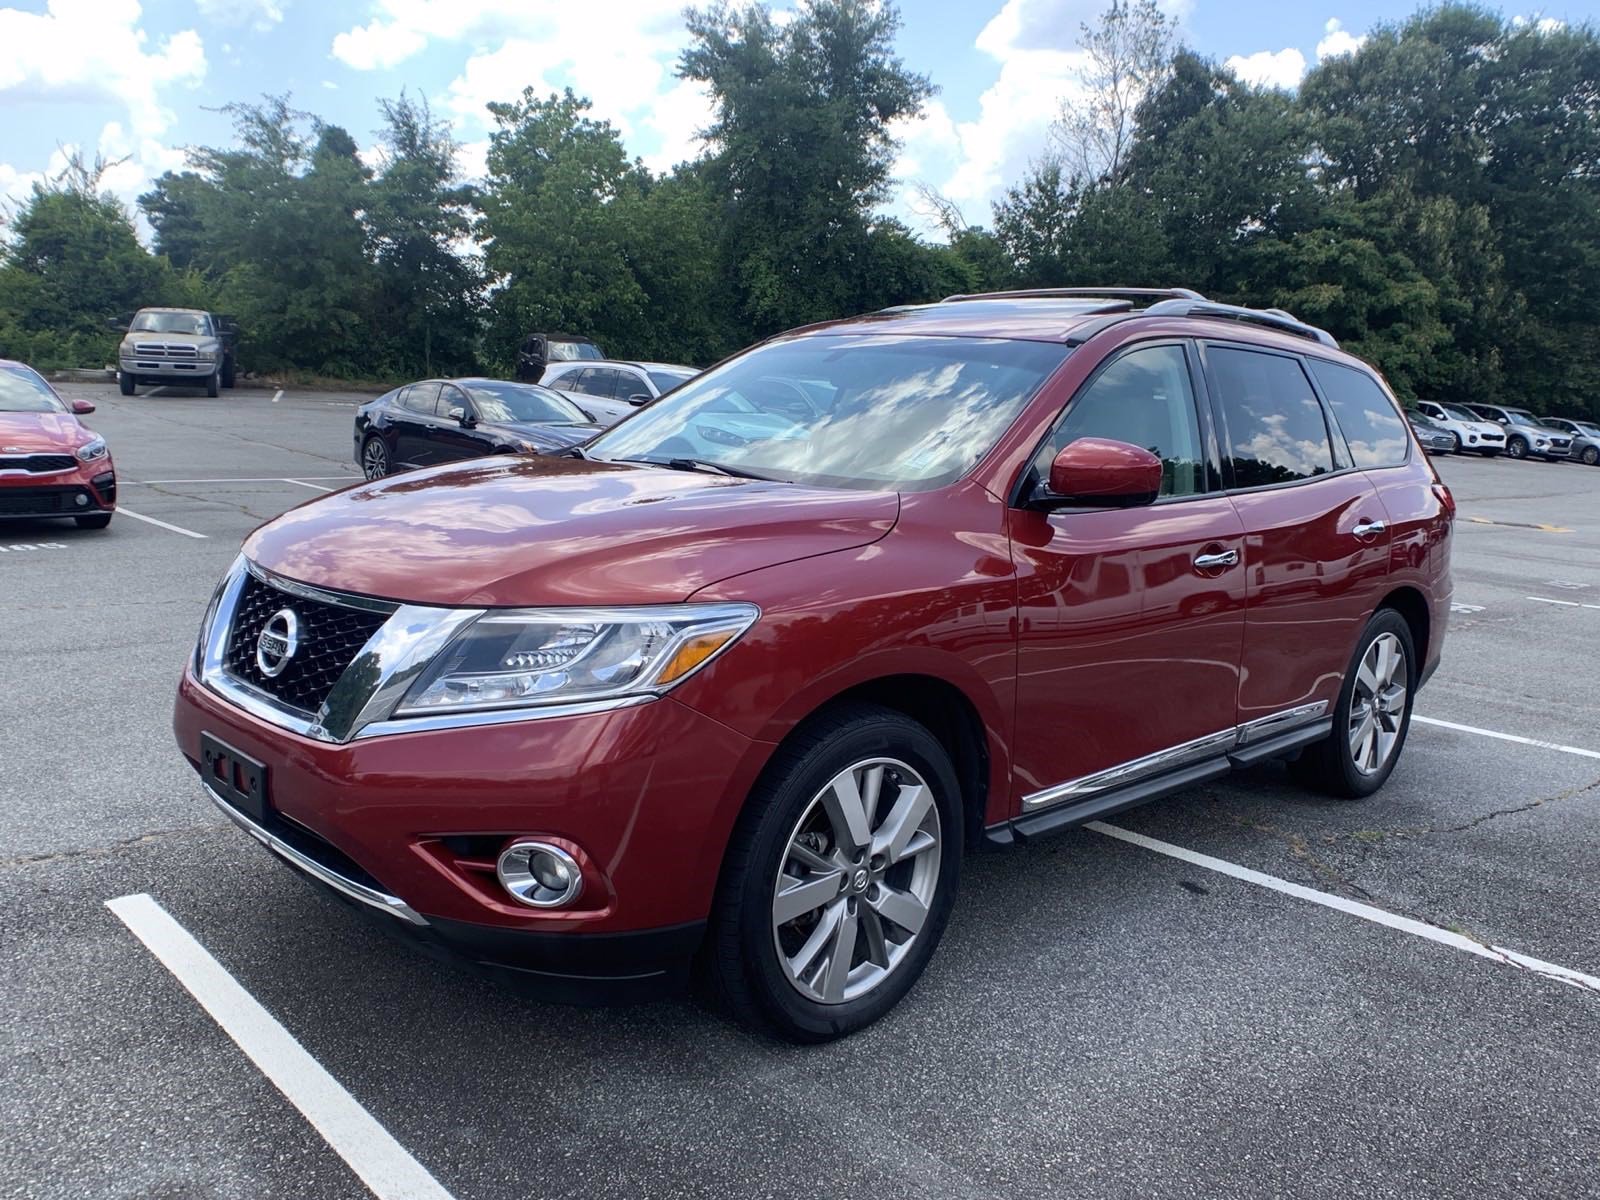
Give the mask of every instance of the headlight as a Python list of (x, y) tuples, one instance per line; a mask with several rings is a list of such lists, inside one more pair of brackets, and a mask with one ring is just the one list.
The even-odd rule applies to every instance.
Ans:
[(109, 451), (104, 438), (97, 437), (77, 449), (76, 456), (82, 462), (93, 462), (105, 457)]
[(460, 632), (417, 679), (394, 712), (396, 717), (577, 702), (625, 696), (661, 694), (679, 683), (735, 641), (759, 617), (759, 609), (746, 604), (685, 604), (652, 607), (601, 609), (491, 610)]

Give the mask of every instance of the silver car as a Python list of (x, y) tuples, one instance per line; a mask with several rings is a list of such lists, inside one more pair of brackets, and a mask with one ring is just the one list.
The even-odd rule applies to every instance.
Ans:
[(560, 392), (590, 414), (599, 425), (608, 426), (700, 373), (698, 368), (666, 363), (607, 360), (576, 360), (549, 362), (540, 380), (540, 384)]
[(1573, 437), (1569, 456), (1588, 465), (1600, 465), (1600, 425), (1590, 422), (1557, 417), (1543, 419), (1543, 424)]

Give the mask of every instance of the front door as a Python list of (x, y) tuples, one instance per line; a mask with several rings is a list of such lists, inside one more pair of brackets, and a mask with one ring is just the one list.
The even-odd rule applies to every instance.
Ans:
[(1056, 452), (1079, 437), (1109, 438), (1147, 448), (1163, 460), (1162, 492), (1154, 504), (1131, 508), (1012, 509), (1012, 548), (1019, 580), (1019, 672), (1015, 748), (1018, 805), (1023, 814), (1091, 798), (1109, 787), (1224, 750), (1233, 743), (1244, 618), (1243, 526), (1233, 505), (1219, 489), (1193, 384), (1193, 350), (1180, 341), (1138, 345), (1117, 355), (1081, 388), (1033, 461), (1044, 477)]
[(460, 389), (453, 384), (445, 383), (441, 387), (436, 420), (431, 431), (433, 450), (432, 462), (447, 462), (483, 456), (490, 449), (489, 440), (463, 421), (462, 416), (469, 422), (476, 421), (476, 413), (471, 399)]
[(434, 449), (430, 440), (439, 393), (439, 382), (431, 381), (411, 385), (403, 394), (395, 414), (396, 436), (395, 457), (400, 464), (409, 467), (426, 465), (434, 461)]

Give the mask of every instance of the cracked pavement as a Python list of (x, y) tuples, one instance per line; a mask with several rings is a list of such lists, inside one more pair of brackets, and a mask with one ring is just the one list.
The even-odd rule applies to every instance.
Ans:
[[(315, 495), (279, 480), (347, 472), (354, 395), (249, 393), (118, 397), (112, 388), (84, 387), (126, 481), (227, 477), (266, 481), (124, 487), (131, 509), (206, 535), (198, 541), (122, 518), (103, 534), (40, 525), (0, 528), (0, 541), (60, 541), (67, 550), (0, 556), (0, 1184), (0, 1198), (342, 1198), (365, 1194), (345, 1166), (102, 904), (144, 890), (166, 907), (460, 1200), (529, 1196), (1092, 1197), (1544, 1197), (1600, 1194), (1600, 996), (1084, 831), (968, 860), (953, 922), (924, 981), (886, 1021), (845, 1043), (807, 1050), (756, 1040), (683, 998), (624, 1010), (555, 1008), (406, 952), (284, 871), (203, 801), (168, 732), (171, 692), (209, 591), (254, 523)], [(1262, 766), (1111, 819), (1134, 831), (1592, 975), (1600, 972), (1600, 785), (1596, 761), (1417, 724), (1388, 788), (1363, 804), (1303, 794), (1279, 765)], [(1600, 750), (1600, 612), (1538, 604), (1529, 594), (1600, 602), (1600, 469), (1447, 458), (1440, 465), (1466, 516), (1569, 527), (1571, 535), (1462, 522), (1455, 547), (1456, 600), (1483, 610), (1454, 617), (1442, 669), (1421, 695), (1421, 712), (1450, 721)]]

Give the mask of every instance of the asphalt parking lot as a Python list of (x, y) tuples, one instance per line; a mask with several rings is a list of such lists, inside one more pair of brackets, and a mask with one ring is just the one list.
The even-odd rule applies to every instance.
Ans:
[(1600, 470), (1575, 465), (1445, 458), (1439, 465), (1461, 508), (1454, 554), (1456, 610), (1441, 671), (1422, 694), (1404, 759), (1383, 793), (1355, 805), (1302, 794), (1276, 765), (1257, 769), (1060, 838), (969, 859), (955, 917), (922, 984), (882, 1022), (846, 1042), (804, 1050), (754, 1038), (686, 999), (617, 1010), (548, 1007), (399, 948), (277, 865), (206, 803), (169, 733), (171, 694), (209, 592), (250, 528), (295, 504), (351, 482), (352, 395), (247, 393), (120, 396), (109, 386), (64, 386), (101, 406), (88, 422), (112, 442), (125, 509), (103, 533), (48, 522), (0, 526), (0, 1197), (355, 1197), (369, 1194), (358, 1175), (105, 902), (147, 893), (286, 1031), (328, 1081), (393, 1137), (354, 1127), (395, 1197), (658, 1196), (1571, 1196), (1600, 1194), (1600, 923)]

